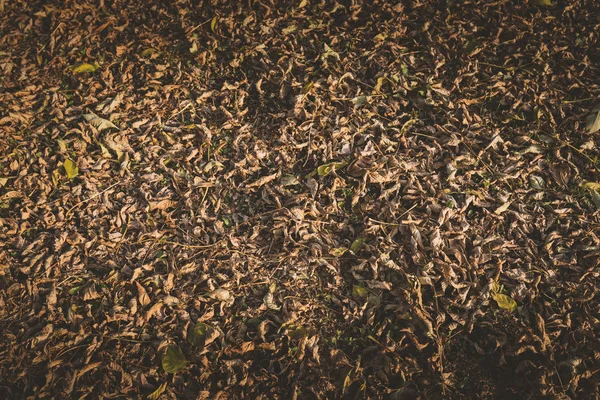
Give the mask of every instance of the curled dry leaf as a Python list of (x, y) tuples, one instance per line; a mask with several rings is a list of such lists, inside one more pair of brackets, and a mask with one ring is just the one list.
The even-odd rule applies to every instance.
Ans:
[(232, 299), (232, 295), (231, 294), (228, 290), (220, 288), (218, 288), (208, 293), (207, 292), (207, 296), (212, 299), (224, 302), (228, 302)]

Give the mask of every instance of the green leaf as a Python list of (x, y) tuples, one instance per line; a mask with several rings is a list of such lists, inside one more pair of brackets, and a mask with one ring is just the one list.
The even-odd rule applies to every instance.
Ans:
[(167, 348), (162, 360), (162, 366), (165, 372), (170, 373), (175, 373), (186, 367), (187, 361), (182, 351), (177, 345), (171, 344)]
[(146, 48), (148, 49), (144, 49), (140, 54), (141, 57), (145, 57), (143, 58), (149, 57), (156, 53), (158, 51), (154, 48)]
[(537, 0), (536, 3), (541, 6), (551, 6), (553, 5), (552, 0)]
[(75, 287), (74, 287), (69, 290), (69, 294), (73, 295), (77, 293), (82, 289), (85, 287), (83, 286), (77, 286)]
[(190, 331), (187, 338), (190, 344), (201, 347), (204, 343), (205, 338), (208, 331), (213, 328), (206, 324), (202, 322), (198, 322)]
[(72, 71), (74, 74), (87, 73), (92, 73), (96, 71), (99, 67), (98, 63), (92, 64), (87, 63), (83, 63), (73, 68)]
[(63, 166), (66, 172), (67, 176), (71, 179), (75, 178), (78, 174), (78, 168), (75, 162), (70, 159), (66, 159), (63, 164)]
[(367, 96), (361, 95), (363, 96), (358, 96), (352, 99), (352, 103), (354, 104), (356, 108), (361, 107), (367, 100)]
[(600, 194), (598, 191), (594, 190), (589, 190), (591, 191), (592, 199), (594, 203), (595, 206), (599, 209), (600, 209)]
[(512, 311), (516, 310), (517, 306), (517, 304), (515, 300), (508, 296), (503, 294), (498, 293), (494, 293), (493, 296), (494, 299), (497, 303), (500, 308), (507, 310), (512, 312)]
[(218, 20), (218, 16), (214, 16), (211, 21), (210, 30), (214, 33), (217, 26)]
[(154, 392), (147, 396), (147, 399), (152, 400), (158, 400), (163, 392), (166, 390), (167, 385), (166, 381), (165, 383), (161, 384)]
[(353, 242), (350, 247), (350, 251), (354, 254), (355, 254), (359, 251), (366, 240), (366, 238), (362, 237), (360, 237), (353, 241)]
[(330, 249), (329, 254), (335, 257), (340, 257), (344, 255), (348, 249), (347, 248), (339, 247), (338, 248), (334, 248)]
[(338, 170), (344, 167), (349, 163), (345, 162), (333, 162), (326, 164), (322, 165), (317, 168), (317, 172), (319, 176), (326, 176), (335, 170)]
[(352, 290), (352, 297), (353, 297), (357, 300), (362, 301), (366, 300), (368, 297), (368, 290), (362, 286), (354, 284)]
[(301, 339), (308, 336), (308, 332), (307, 329), (302, 326), (296, 326), (289, 329), (288, 330), (288, 336), (292, 339), (297, 339), (295, 340)]

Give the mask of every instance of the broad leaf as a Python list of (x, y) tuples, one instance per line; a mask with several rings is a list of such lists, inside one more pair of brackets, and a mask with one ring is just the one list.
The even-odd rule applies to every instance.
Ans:
[(535, 175), (530, 175), (529, 179), (531, 187), (535, 189), (540, 190), (544, 189), (545, 186), (545, 182), (543, 178), (539, 176)]
[(592, 190), (600, 190), (600, 183), (594, 182), (586, 182), (582, 183), (582, 185), (584, 188)]
[(592, 134), (600, 130), (600, 110), (595, 109), (593, 114), (588, 117), (586, 123), (587, 121), (587, 129), (589, 134)]
[(354, 284), (352, 290), (352, 296), (357, 300), (363, 301), (367, 299), (368, 297), (368, 290), (362, 286)]
[(70, 159), (66, 159), (63, 164), (63, 166), (68, 177), (68, 178), (72, 179), (76, 177), (78, 174), (78, 168), (75, 162)]
[(83, 115), (84, 119), (97, 129), (100, 131), (107, 129), (113, 128), (115, 129), (119, 129), (117, 126), (110, 121), (106, 119), (100, 117), (93, 113), (88, 113), (90, 114), (85, 114)]
[(493, 296), (494, 299), (497, 303), (500, 308), (507, 310), (512, 312), (512, 311), (516, 310), (517, 306), (517, 304), (515, 300), (508, 296), (503, 294), (498, 293), (494, 293)]
[(161, 384), (154, 392), (147, 396), (147, 399), (152, 400), (158, 400), (162, 394), (166, 389), (167, 385), (166, 381), (165, 383)]
[(182, 351), (177, 345), (171, 344), (167, 348), (162, 360), (162, 366), (165, 372), (170, 373), (175, 373), (186, 367), (187, 361)]
[(335, 257), (340, 257), (344, 255), (348, 249), (347, 248), (339, 247), (338, 248), (334, 248), (330, 249), (329, 254)]
[(219, 288), (206, 294), (212, 299), (220, 301), (228, 301), (232, 297), (230, 292), (225, 289)]
[(146, 58), (146, 57), (150, 57), (155, 53), (158, 51), (154, 48), (146, 48), (148, 49), (144, 49), (140, 54), (140, 56)]
[(350, 251), (354, 254), (355, 254), (359, 251), (366, 240), (366, 238), (362, 237), (360, 237), (353, 241), (353, 242), (350, 247)]
[(345, 162), (333, 162), (326, 164), (322, 165), (317, 168), (317, 172), (319, 176), (326, 176), (335, 170), (338, 170), (344, 167), (349, 163)]
[(73, 68), (72, 72), (76, 74), (85, 73), (91, 73), (95, 72), (98, 68), (98, 64), (95, 64), (83, 63)]
[(354, 98), (352, 100), (353, 103), (357, 108), (362, 106), (367, 100), (367, 96), (362, 95)]
[(289, 328), (287, 332), (288, 336), (292, 339), (297, 339), (295, 340), (301, 339), (309, 335), (307, 329), (302, 326), (294, 326)]
[(195, 326), (190, 330), (187, 338), (191, 345), (199, 346), (199, 347), (204, 345), (204, 341), (208, 331), (213, 328), (206, 324), (202, 322), (197, 322)]

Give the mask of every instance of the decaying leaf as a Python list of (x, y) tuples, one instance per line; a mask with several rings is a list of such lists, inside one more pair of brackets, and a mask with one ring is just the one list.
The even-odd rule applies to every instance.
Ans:
[(587, 127), (588, 133), (592, 134), (600, 130), (600, 111), (597, 111), (588, 117), (587, 122)]
[(93, 113), (89, 113), (83, 115), (86, 121), (87, 121), (93, 126), (100, 131), (113, 128), (114, 129), (120, 129), (110, 121), (106, 119), (100, 117)]
[(212, 299), (225, 302), (229, 301), (232, 297), (230, 292), (228, 290), (220, 288), (218, 288), (208, 293), (207, 294), (208, 297)]
[(0, 0), (0, 369), (3, 398), (298, 398), (535, 398), (544, 397), (597, 398), (599, 308), (600, 208), (598, 76), (598, 1), (316, 1), (179, 1), (148, 4), (139, 1), (67, 2)]
[(138, 292), (138, 300), (141, 305), (144, 306), (148, 305), (151, 302), (146, 290), (145, 289), (140, 283), (136, 281), (136, 284)]

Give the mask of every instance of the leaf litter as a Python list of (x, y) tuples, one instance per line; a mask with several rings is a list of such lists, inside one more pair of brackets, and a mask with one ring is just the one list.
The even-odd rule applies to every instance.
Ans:
[(600, 358), (598, 286), (600, 251), (599, 129), (598, 8), (586, 1), (366, 1), (303, 1), (292, 4), (277, 2), (83, 2), (58, 6), (48, 2), (0, 2), (0, 262), (0, 390), (6, 398), (440, 398), (599, 398)]

